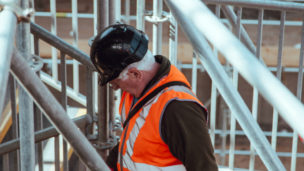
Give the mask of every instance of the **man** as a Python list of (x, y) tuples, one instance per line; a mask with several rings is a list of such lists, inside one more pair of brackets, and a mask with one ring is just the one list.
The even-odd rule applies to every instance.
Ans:
[(123, 90), (120, 106), (120, 112), (124, 129), (119, 144), (111, 151), (106, 163), (114, 170), (169, 170), (173, 171), (177, 170), (195, 170), (199, 171), (208, 170), (218, 170), (214, 155), (207, 127), (207, 111), (190, 89), (190, 85), (183, 74), (175, 67), (171, 65), (168, 59), (159, 55), (153, 56), (148, 49), (148, 38), (144, 33), (128, 25), (122, 24), (116, 24), (108, 27), (95, 37), (91, 47), (91, 59), (100, 75), (102, 86), (109, 82), (114, 90), (119, 89)]

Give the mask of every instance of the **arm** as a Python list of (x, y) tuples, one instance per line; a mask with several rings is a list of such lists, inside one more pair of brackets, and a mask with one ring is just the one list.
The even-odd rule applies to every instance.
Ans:
[(207, 112), (200, 107), (197, 103), (191, 102), (179, 101), (175, 100), (170, 102), (166, 108), (161, 123), (161, 135), (163, 139), (168, 146), (172, 154), (177, 158), (185, 165), (186, 169), (191, 171), (198, 170), (196, 171), (206, 170), (211, 171), (218, 170), (211, 141), (209, 136), (205, 117)]
[(109, 155), (106, 160), (106, 164), (110, 167), (112, 171), (117, 171), (117, 165), (118, 155), (118, 151), (119, 143), (111, 149), (109, 153)]

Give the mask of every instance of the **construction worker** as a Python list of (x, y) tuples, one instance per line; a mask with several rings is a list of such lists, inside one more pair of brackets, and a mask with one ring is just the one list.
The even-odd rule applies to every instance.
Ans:
[(148, 49), (148, 39), (147, 35), (131, 26), (123, 24), (116, 24), (108, 27), (96, 36), (91, 46), (91, 59), (100, 75), (100, 83), (104, 85), (109, 82), (114, 90), (119, 89), (123, 90), (120, 106), (120, 112), (122, 121), (123, 129), (119, 144), (111, 150), (107, 163), (112, 170), (166, 170), (175, 171), (184, 170), (196, 171), (211, 170), (218, 170), (211, 141), (208, 133), (207, 124), (208, 118), (206, 109), (191, 90), (190, 85), (183, 74), (174, 66), (170, 64), (168, 59), (160, 55), (153, 56)]

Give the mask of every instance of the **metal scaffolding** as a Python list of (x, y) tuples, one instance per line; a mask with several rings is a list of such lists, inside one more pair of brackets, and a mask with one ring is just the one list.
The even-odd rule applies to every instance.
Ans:
[[(23, 59), (18, 52), (15, 52), (12, 58), (12, 64), (11, 69), (14, 76), (26, 91), (32, 96), (36, 103), (39, 107), (46, 115), (56, 128), (65, 138), (68, 141), (84, 163), (86, 165), (92, 170), (109, 170), (107, 166), (93, 147), (84, 135), (75, 125), (70, 119), (63, 108), (42, 82), (39, 78), (31, 69), (27, 64), (26, 60)], [(23, 147), (21, 143), (21, 148)]]
[[(32, 14), (30, 8), (34, 6), (30, 0), (20, 0), (20, 5), (14, 0), (0, 0), (0, 24), (8, 27), (0, 27), (0, 85), (0, 123), (0, 128), (11, 128), (12, 132), (0, 130), (0, 154), (4, 170), (44, 170), (48, 162), (54, 166), (53, 170), (71, 170), (72, 147), (80, 168), (95, 170), (109, 170), (104, 161), (110, 148), (117, 144), (118, 135), (116, 131), (121, 131), (120, 122), (117, 118), (121, 92), (112, 90), (109, 86), (99, 87), (97, 74), (89, 56), (82, 50), (81, 41), (91, 39), (82, 35), (80, 26), (84, 20), (89, 20), (92, 26), (86, 26), (94, 36), (108, 25), (118, 22), (128, 23), (151, 35), (150, 43), (153, 54), (161, 54), (167, 56), (173, 64), (183, 71), (191, 70), (191, 79), (192, 90), (197, 94), (202, 93), (202, 87), (199, 81), (202, 74), (208, 73), (210, 81), (209, 99), (203, 99), (210, 112), (210, 134), (220, 168), (237, 169), (237, 155), (248, 156), (248, 168), (240, 168), (254, 170), (258, 167), (255, 160), (258, 156), (268, 170), (288, 170), (289, 164), (282, 162), (279, 157), (290, 157), (290, 169), (295, 171), (299, 165), (298, 159), (304, 159), (304, 154), (298, 151), (298, 136), (304, 137), (303, 113), (304, 109), (302, 97), (303, 75), (304, 21), (303, 17), (304, 5), (300, 3), (279, 1), (223, 0), (155, 0), (151, 1), (141, 0), (93, 0), (87, 3), (93, 7), (89, 12), (81, 12), (81, 0), (67, 0), (71, 5), (70, 12), (59, 11), (59, 1), (49, 0), (49, 9), (35, 12), (35, 18), (50, 18), (50, 28), (44, 28), (30, 18)], [(299, 46), (299, 61), (296, 67), (285, 67), (283, 61), (286, 35), (286, 30), (288, 26), (301, 28), (301, 42), (296, 42)], [(264, 29), (265, 25), (277, 26), (279, 30), (276, 62), (276, 66), (268, 66), (262, 53)], [(264, 131), (259, 123), (261, 95), (268, 101), (272, 108), (272, 117), (271, 130)], [(296, 90), (293, 95), (283, 83), (283, 74), (289, 72), (297, 75)], [(251, 103), (246, 102), (238, 89), (240, 85), (240, 78), (247, 80), (252, 90)], [(71, 23), (70, 43), (67, 43), (66, 37), (60, 38), (59, 17)], [(48, 161), (44, 158), (45, 148), (42, 142), (48, 142), (53, 138), (55, 143), (50, 151), (54, 154), (54, 160)], [(291, 152), (278, 151), (280, 136), (292, 140)], [(250, 142), (246, 151), (237, 149), (237, 136), (247, 137)], [(279, 115), (289, 125), (292, 131), (284, 132), (279, 131)], [(274, 11), (280, 13), (280, 18), (273, 20), (265, 19), (265, 10)], [(50, 59), (41, 58), (41, 50), (45, 43), (50, 49)], [(247, 9), (256, 10), (256, 19), (242, 18)], [(76, 106), (77, 110), (84, 109), (86, 114), (75, 118), (75, 112), (70, 116), (70, 110)], [(247, 30), (246, 25), (256, 25), (255, 41)], [(287, 16), (291, 12), (297, 13), (301, 21), (289, 20)], [(187, 52), (192, 58), (188, 64), (180, 57)], [(51, 126), (46, 127), (44, 117), (51, 121)], [(1, 136), (11, 136), (9, 140), (2, 141)], [(11, 118), (11, 122), (5, 122), (1, 118)], [(225, 62), (219, 61), (221, 57), (225, 57)], [(192, 48), (184, 48), (185, 43)], [(69, 83), (69, 75), (73, 79)], [(61, 143), (61, 135), (65, 141)], [(179, 33), (179, 27), (184, 31)], [(184, 37), (188, 37), (189, 43)], [(11, 109), (7, 113), (6, 108)], [(271, 141), (266, 139), (271, 137)]]

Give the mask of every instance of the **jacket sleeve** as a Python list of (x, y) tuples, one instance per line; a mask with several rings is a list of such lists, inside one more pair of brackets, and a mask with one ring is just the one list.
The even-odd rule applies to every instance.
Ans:
[(118, 155), (118, 151), (119, 143), (111, 149), (109, 153), (109, 155), (106, 160), (106, 164), (111, 168), (111, 170), (115, 171), (119, 170), (117, 168)]
[(206, 120), (206, 116), (207, 112), (200, 106), (194, 102), (190, 102), (180, 101), (174, 100), (168, 104), (164, 112), (161, 123), (161, 136), (165, 142), (169, 147), (171, 153), (183, 163), (187, 170), (194, 171), (200, 171), (202, 170), (207, 171), (211, 171), (218, 170), (215, 158), (213, 149), (208, 131)]

